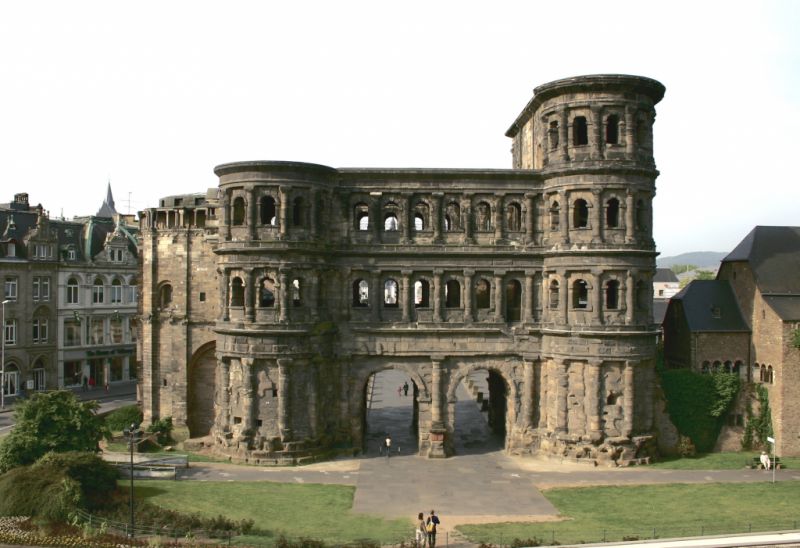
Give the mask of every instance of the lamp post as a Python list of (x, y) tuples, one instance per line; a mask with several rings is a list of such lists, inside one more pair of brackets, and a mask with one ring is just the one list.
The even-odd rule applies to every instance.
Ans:
[(2, 301), (2, 324), (2, 333), (0, 336), (0, 409), (5, 409), (4, 401), (5, 387), (5, 305), (10, 302), (10, 298)]
[(138, 434), (138, 431), (135, 423), (132, 423), (129, 429), (125, 429), (123, 433), (129, 436), (130, 458), (130, 526), (129, 537), (133, 540), (135, 531), (134, 530), (135, 526), (134, 511), (134, 462), (133, 458), (135, 441)]

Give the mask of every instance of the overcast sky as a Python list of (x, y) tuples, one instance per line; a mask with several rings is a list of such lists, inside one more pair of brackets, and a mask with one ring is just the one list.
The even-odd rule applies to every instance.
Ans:
[(583, 74), (624, 73), (655, 77), (667, 87), (654, 128), (658, 177), (654, 237), (663, 256), (698, 250), (729, 251), (755, 225), (800, 225), (798, 166), (800, 147), (800, 2), (596, 2), (471, 2), (467, 1), (269, 2), (42, 2), (17, 0), (0, 3), (0, 202), (8, 202), (16, 192), (29, 192), (32, 203), (42, 203), (54, 216), (96, 213), (110, 178), (119, 212), (154, 206), (165, 195), (202, 191), (218, 184), (212, 168), (219, 163), (249, 160), (294, 160), (344, 167), (412, 167), (511, 168), (510, 141), (503, 134), (530, 98), (534, 87), (555, 79)]

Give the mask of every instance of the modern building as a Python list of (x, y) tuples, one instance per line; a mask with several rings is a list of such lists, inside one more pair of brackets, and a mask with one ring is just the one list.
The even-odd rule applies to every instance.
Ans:
[(657, 268), (653, 281), (654, 289), (654, 298), (659, 299), (669, 299), (679, 292), (680, 288), (680, 283), (678, 278), (674, 272), (668, 268)]
[(418, 454), (433, 457), (451, 456), (459, 427), (454, 413), (456, 386), (474, 370), (488, 369), (495, 431), (504, 435), (506, 451), (608, 463), (641, 462), (654, 453), (661, 416), (656, 400), (654, 363), (657, 328), (652, 319), (652, 288), (656, 254), (652, 234), (652, 201), (655, 190), (652, 127), (664, 87), (654, 80), (634, 76), (600, 75), (565, 79), (540, 86), (506, 133), (512, 140), (512, 169), (339, 169), (307, 163), (258, 161), (218, 165), (219, 187), (206, 193), (168, 197), (140, 214), (142, 261), (142, 395), (146, 422), (169, 415), (191, 437), (236, 460), (258, 463), (280, 462), (344, 447), (360, 449), (365, 439), (365, 387), (373, 374), (391, 368), (402, 370), (412, 380)]
[(757, 226), (723, 259), (716, 280), (693, 282), (672, 299), (664, 322), (665, 340), (665, 361), (669, 367), (688, 367), (699, 372), (725, 371), (738, 373), (746, 383), (764, 385), (768, 391), (777, 451), (781, 455), (800, 455), (800, 363), (800, 227)]

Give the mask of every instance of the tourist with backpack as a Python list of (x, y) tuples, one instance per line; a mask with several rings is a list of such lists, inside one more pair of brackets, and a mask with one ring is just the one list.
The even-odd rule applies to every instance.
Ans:
[(430, 514), (426, 521), (426, 531), (428, 539), (428, 548), (435, 548), (437, 527), (440, 523), (440, 521), (434, 510), (431, 510)]

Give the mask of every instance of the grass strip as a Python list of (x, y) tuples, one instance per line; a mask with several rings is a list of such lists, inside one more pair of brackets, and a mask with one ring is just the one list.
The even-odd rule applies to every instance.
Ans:
[[(723, 452), (719, 453), (712, 453), (700, 454), (695, 457), (686, 457), (664, 458), (650, 465), (650, 467), (660, 469), (689, 470), (721, 470), (742, 469), (752, 464), (752, 458), (760, 456), (760, 452)], [(780, 457), (781, 465), (790, 469), (800, 469), (800, 457)]]

